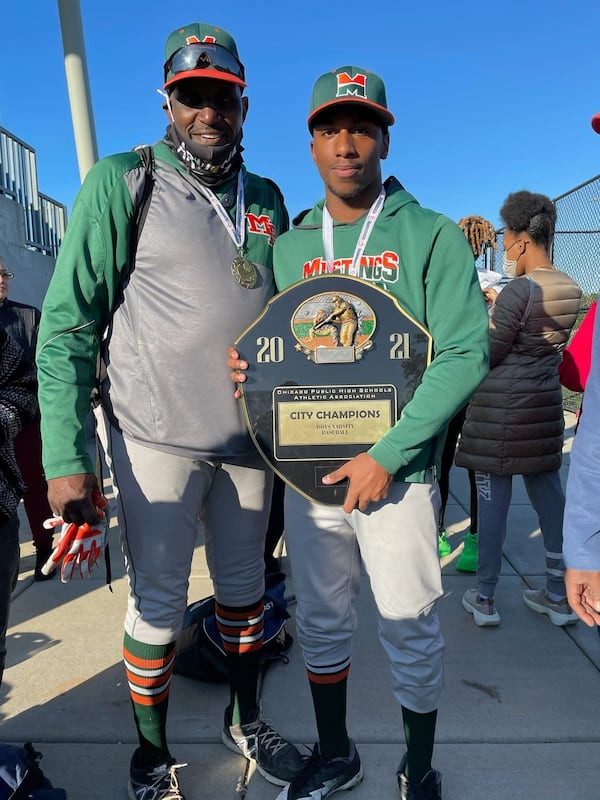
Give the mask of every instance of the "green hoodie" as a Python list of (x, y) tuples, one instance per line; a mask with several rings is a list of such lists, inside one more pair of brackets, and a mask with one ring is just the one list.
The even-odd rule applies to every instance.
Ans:
[[(442, 215), (424, 208), (392, 177), (386, 181), (387, 194), (384, 206), (368, 240), (357, 277), (372, 282), (395, 296), (405, 311), (428, 330), (433, 340), (433, 357), (414, 396), (404, 408), (400, 420), (367, 452), (397, 480), (419, 482), (427, 481), (427, 470), (438, 471), (448, 422), (468, 401), (488, 371), (488, 316), (474, 265), (473, 256), (463, 233), (457, 225)], [(294, 222), (294, 228), (275, 241), (274, 270), (277, 287), (281, 290), (302, 279), (327, 273), (322, 237), (323, 199), (312, 210), (302, 213)], [(364, 217), (351, 224), (334, 223), (334, 271), (348, 275), (357, 241), (364, 221)]]
[[(79, 193), (43, 306), (37, 353), (45, 473), (48, 478), (93, 471), (87, 445), (85, 425), (97, 372), (97, 356), (104, 331), (109, 330), (102, 347), (108, 377), (103, 383), (103, 407), (129, 440), (189, 458), (237, 458), (255, 453), (239, 405), (235, 399), (223, 353), (239, 332), (256, 318), (273, 293), (272, 260), (274, 236), (288, 227), (287, 213), (278, 189), (271, 182), (242, 168), (245, 187), (246, 223), (246, 257), (256, 266), (257, 285), (249, 290), (235, 281), (230, 268), (238, 250), (194, 179), (163, 141), (154, 145), (154, 187), (145, 223), (135, 251), (135, 262), (130, 264), (134, 212), (140, 202), (145, 173), (138, 152), (116, 154), (101, 160), (91, 169)], [(217, 188), (218, 197), (230, 196), (226, 208), (235, 219), (235, 179)]]

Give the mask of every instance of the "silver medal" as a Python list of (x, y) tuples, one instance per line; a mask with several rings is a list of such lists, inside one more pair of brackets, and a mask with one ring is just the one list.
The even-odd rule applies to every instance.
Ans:
[(250, 289), (254, 288), (257, 283), (257, 272), (253, 263), (242, 256), (236, 256), (232, 262), (231, 267), (232, 274), (238, 283), (245, 288)]

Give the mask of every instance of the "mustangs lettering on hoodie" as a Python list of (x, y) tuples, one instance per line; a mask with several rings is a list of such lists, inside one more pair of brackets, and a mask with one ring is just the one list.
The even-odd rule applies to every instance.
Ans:
[[(387, 284), (396, 283), (398, 279), (400, 259), (398, 253), (388, 250), (376, 255), (362, 255), (360, 262), (358, 275), (354, 276), (373, 283), (383, 282)], [(303, 278), (307, 278), (328, 273), (326, 259), (319, 257), (303, 263)], [(332, 262), (333, 271), (349, 275), (352, 262), (352, 257), (336, 259)]]

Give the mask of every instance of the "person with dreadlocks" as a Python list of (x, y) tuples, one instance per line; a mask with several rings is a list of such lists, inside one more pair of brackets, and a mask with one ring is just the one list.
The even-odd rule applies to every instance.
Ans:
[(466, 236), (474, 256), (476, 260), (490, 248), (496, 251), (496, 232), (492, 223), (477, 215), (470, 215), (459, 220), (458, 224)]
[[(449, 494), (449, 474), (454, 462), (456, 447), (465, 418), (467, 405), (464, 406), (449, 423), (442, 455), (440, 475), (438, 480), (441, 498), (441, 503), (438, 526), (438, 544), (440, 557), (444, 557), (452, 553), (452, 547), (446, 536), (445, 519), (445, 512)], [(475, 262), (490, 249), (496, 250), (496, 234), (493, 224), (479, 215), (470, 215), (459, 220), (458, 225), (463, 231), (471, 248)], [(470, 520), (469, 529), (464, 538), (462, 551), (456, 563), (456, 570), (471, 573), (476, 572), (477, 558), (477, 491), (475, 483), (475, 476), (472, 470), (468, 470), (470, 489)], [(481, 281), (484, 295), (488, 303), (488, 289)]]

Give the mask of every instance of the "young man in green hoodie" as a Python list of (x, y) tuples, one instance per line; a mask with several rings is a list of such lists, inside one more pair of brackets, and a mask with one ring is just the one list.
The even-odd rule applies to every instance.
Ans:
[[(433, 340), (433, 359), (397, 423), (371, 447), (322, 479), (330, 484), (349, 479), (344, 506), (320, 505), (287, 488), (285, 504), (285, 533), (297, 600), (296, 620), (313, 700), (319, 739), (302, 772), (280, 794), (278, 800), (320, 800), (358, 783), (363, 775), (359, 756), (346, 728), (346, 690), (356, 623), (355, 603), (360, 585), (361, 562), (367, 571), (378, 610), (379, 638), (390, 660), (396, 698), (400, 705), (408, 748), (397, 771), (401, 799), (441, 799), (441, 776), (431, 765), (438, 705), (442, 689), (444, 644), (434, 603), (442, 593), (437, 527), (440, 498), (436, 477), (448, 422), (467, 401), (488, 371), (488, 321), (470, 250), (463, 233), (451, 219), (421, 207), (393, 176), (382, 182), (381, 162), (389, 152), (389, 127), (395, 120), (388, 107), (382, 78), (357, 66), (343, 66), (321, 76), (314, 86), (308, 120), (312, 156), (325, 185), (325, 198), (295, 220), (293, 229), (276, 240), (274, 256), (275, 279), (279, 291), (302, 279), (334, 272), (362, 278), (394, 295), (408, 314), (429, 331)], [(242, 382), (248, 364), (232, 349), (229, 363), (234, 381)]]

